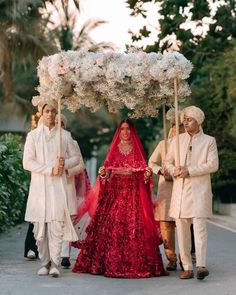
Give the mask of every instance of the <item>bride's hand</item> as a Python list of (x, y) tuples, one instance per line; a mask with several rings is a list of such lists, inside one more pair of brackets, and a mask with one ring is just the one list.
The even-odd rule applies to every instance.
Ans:
[(98, 171), (98, 174), (102, 177), (104, 177), (106, 174), (106, 170), (104, 166), (101, 166)]
[(144, 180), (147, 181), (149, 179), (152, 174), (152, 169), (150, 167), (146, 167), (144, 174)]

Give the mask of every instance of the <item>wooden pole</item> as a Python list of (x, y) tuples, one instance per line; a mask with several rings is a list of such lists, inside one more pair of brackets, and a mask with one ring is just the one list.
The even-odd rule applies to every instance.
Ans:
[(174, 98), (175, 112), (175, 116), (176, 134), (176, 161), (175, 166), (178, 167), (180, 166), (180, 157), (179, 140), (179, 123), (178, 106), (178, 89), (177, 80), (175, 77), (174, 82)]
[(165, 105), (164, 103), (162, 107), (163, 115), (163, 131), (164, 147), (164, 158), (166, 157), (167, 151), (167, 135), (166, 120), (166, 110)]
[(58, 98), (58, 122), (57, 121), (58, 127), (58, 157), (61, 157), (61, 143), (62, 145), (61, 140), (61, 98)]

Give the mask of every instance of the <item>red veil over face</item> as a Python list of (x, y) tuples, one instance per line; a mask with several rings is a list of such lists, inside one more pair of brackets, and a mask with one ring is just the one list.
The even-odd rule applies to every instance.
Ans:
[[(133, 123), (127, 119), (120, 123), (116, 131), (104, 162), (104, 166), (111, 176), (112, 171), (132, 171), (136, 176), (138, 180), (138, 186), (141, 204), (142, 205), (144, 230), (145, 238), (155, 240), (156, 245), (160, 244), (160, 233), (157, 225), (154, 220), (153, 214), (154, 204), (152, 197), (152, 183), (151, 178), (146, 184), (144, 180), (144, 172), (147, 166), (144, 150)], [(99, 198), (103, 194), (106, 189), (106, 183), (110, 178), (105, 178), (97, 177), (94, 185), (88, 194), (83, 204), (79, 207), (76, 219), (78, 221), (88, 212), (92, 218), (95, 213)], [(130, 130), (130, 142), (132, 145), (132, 151), (127, 155), (122, 154), (119, 149), (121, 127), (124, 122), (128, 123)]]
[[(139, 138), (136, 131), (134, 124), (129, 120), (125, 118), (119, 125), (116, 131), (111, 144), (107, 155), (104, 162), (104, 168), (114, 170), (119, 170), (144, 171), (147, 166), (146, 159), (143, 147)], [(120, 138), (121, 128), (124, 123), (128, 123), (130, 130), (130, 141), (133, 147), (133, 148), (129, 155), (124, 157), (119, 151), (118, 147), (121, 140)]]

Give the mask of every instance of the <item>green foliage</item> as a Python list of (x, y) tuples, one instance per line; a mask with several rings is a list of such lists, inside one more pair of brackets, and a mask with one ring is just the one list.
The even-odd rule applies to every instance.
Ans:
[(35, 94), (34, 88), (36, 85), (35, 81), (37, 80), (36, 71), (37, 61), (43, 56), (55, 52), (56, 44), (53, 40), (49, 38), (48, 29), (48, 20), (46, 17), (42, 18), (42, 11), (45, 7), (45, 1), (41, 0), (19, 0), (13, 1), (1, 0), (0, 5), (0, 72), (5, 73), (2, 76), (0, 83), (1, 100), (8, 102), (14, 100), (22, 106), (27, 106), (27, 112), (31, 111), (30, 105), (27, 102), (31, 96)]
[(219, 151), (220, 169), (213, 177), (213, 191), (216, 198), (221, 200), (222, 203), (236, 202), (236, 152), (236, 120), (235, 116), (236, 112), (236, 88), (235, 84), (236, 70), (236, 43), (233, 39), (232, 43), (233, 49), (230, 48), (213, 60), (206, 62), (198, 72), (198, 76), (194, 79), (193, 94), (193, 102), (202, 108), (205, 112), (207, 119), (204, 125), (205, 132), (211, 134), (216, 138)]
[(213, 188), (214, 197), (219, 200), (223, 203), (236, 203), (236, 193), (235, 195), (236, 187), (236, 155), (235, 151), (227, 149), (226, 149), (219, 150), (220, 169), (219, 170), (216, 174), (214, 174), (212, 178)]
[(197, 0), (199, 1), (194, 1), (194, 5), (193, 6), (190, 10), (190, 11), (192, 14), (192, 20), (198, 20), (203, 18), (204, 17), (209, 17), (210, 15), (210, 13), (209, 4), (207, 0)]
[(0, 232), (7, 230), (10, 227), (19, 222), (23, 221), (28, 189), (29, 183), (29, 174), (23, 169), (22, 164), (22, 149), (23, 151), (22, 137), (17, 135), (9, 134), (4, 135), (0, 136), (0, 164), (1, 162), (0, 171)]

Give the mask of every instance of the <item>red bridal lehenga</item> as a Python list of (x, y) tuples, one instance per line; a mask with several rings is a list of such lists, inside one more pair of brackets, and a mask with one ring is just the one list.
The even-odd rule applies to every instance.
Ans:
[(77, 219), (80, 219), (83, 214), (89, 211), (92, 218), (86, 230), (87, 236), (82, 245), (79, 241), (77, 246), (82, 248), (73, 267), (73, 272), (88, 273), (102, 275), (109, 277), (138, 278), (143, 278), (166, 275), (168, 273), (164, 269), (161, 255), (159, 250), (160, 238), (159, 224), (154, 220), (153, 213), (153, 204), (151, 196), (151, 182), (144, 183), (144, 171), (146, 167), (146, 163), (143, 148), (133, 125), (129, 123), (131, 131), (132, 150), (127, 154), (122, 153), (119, 147), (120, 140), (119, 138), (120, 128), (117, 129), (107, 156), (104, 165), (109, 175), (104, 178), (98, 177), (85, 203), (78, 212)]

